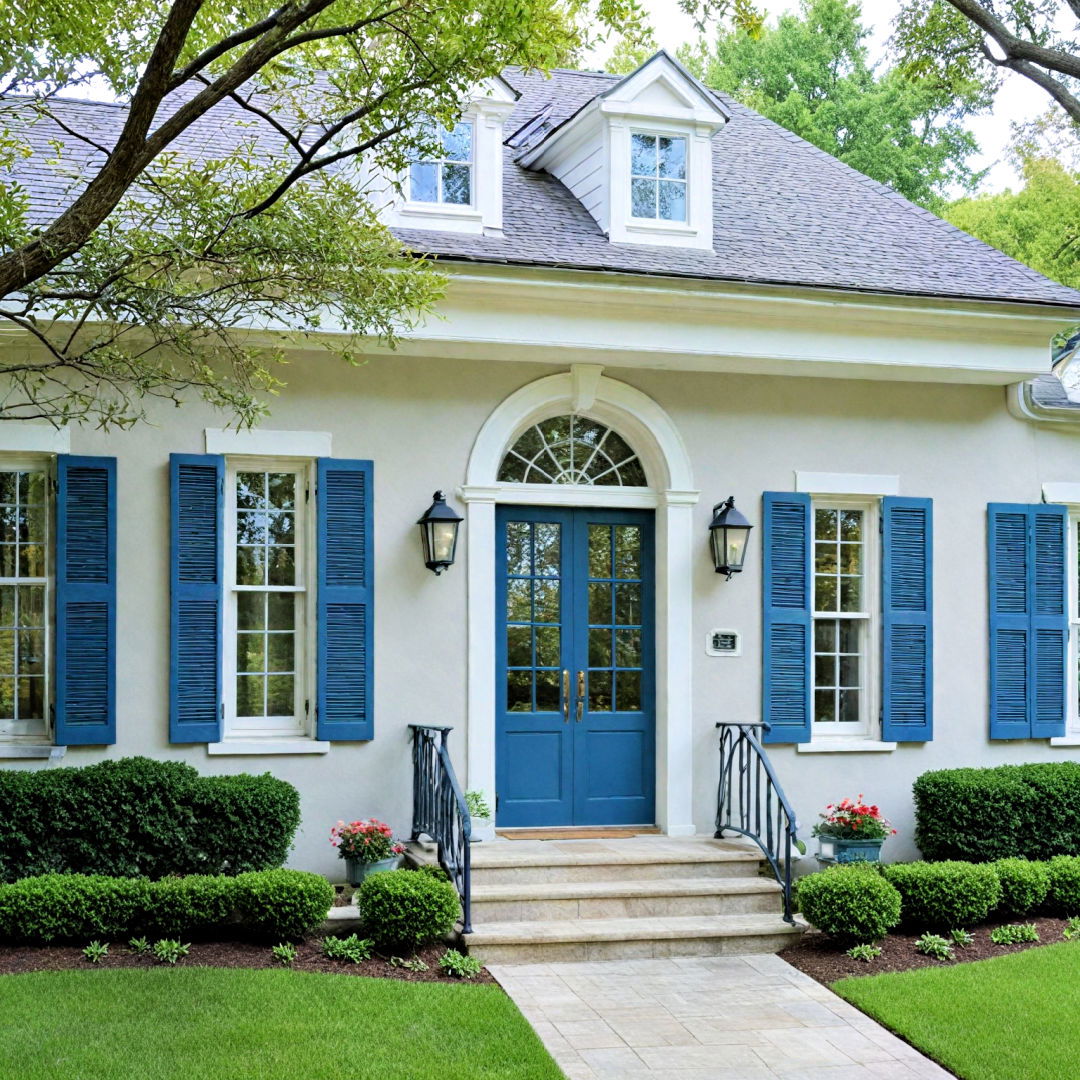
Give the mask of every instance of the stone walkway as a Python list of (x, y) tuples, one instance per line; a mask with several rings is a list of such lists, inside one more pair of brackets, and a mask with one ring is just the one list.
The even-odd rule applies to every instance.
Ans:
[(829, 991), (773, 954), (747, 956), (657, 959), (532, 965), (492, 965), (490, 970), (522, 1010), (570, 1080), (819, 1080), (928, 1080), (951, 1075)]

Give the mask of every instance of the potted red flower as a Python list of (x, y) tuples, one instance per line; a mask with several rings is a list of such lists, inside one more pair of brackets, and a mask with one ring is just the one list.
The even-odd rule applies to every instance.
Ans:
[(338, 854), (346, 862), (346, 879), (350, 885), (358, 885), (368, 876), (377, 872), (395, 869), (405, 849), (402, 844), (394, 840), (390, 826), (373, 818), (346, 823), (340, 820), (331, 830), (331, 843), (338, 848)]
[(887, 837), (897, 832), (882, 814), (878, 806), (866, 804), (861, 793), (855, 799), (847, 798), (826, 807), (813, 831), (819, 842), (818, 861), (824, 863), (843, 863), (879, 860), (881, 847)]

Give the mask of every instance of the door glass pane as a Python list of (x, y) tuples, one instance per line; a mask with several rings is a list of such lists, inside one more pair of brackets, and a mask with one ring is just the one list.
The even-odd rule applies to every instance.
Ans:
[(616, 599), (615, 610), (616, 623), (620, 625), (636, 625), (642, 623), (641, 584), (621, 584), (615, 586), (615, 595)]
[(594, 668), (605, 668), (611, 666), (611, 630), (604, 628), (590, 628), (589, 633), (589, 667)]
[(559, 672), (550, 670), (536, 671), (536, 712), (554, 712), (558, 710), (560, 702), (560, 693), (558, 680)]
[(559, 626), (541, 626), (536, 628), (535, 633), (536, 651), (535, 662), (537, 667), (558, 667), (560, 663), (560, 638), (561, 632)]
[(552, 523), (537, 523), (535, 527), (535, 573), (539, 576), (558, 576), (560, 572), (560, 525)]
[(610, 584), (593, 582), (589, 584), (588, 594), (589, 624), (606, 624), (610, 625), (612, 616), (611, 605), (612, 588)]
[(589, 575), (593, 578), (609, 578), (611, 574), (611, 527), (604, 525), (589, 525)]
[(534, 583), (534, 618), (537, 623), (558, 623), (560, 615), (559, 607), (560, 593), (560, 582), (556, 579), (536, 579)]
[(507, 619), (512, 622), (531, 622), (531, 582), (527, 579), (514, 579), (507, 582)]
[(531, 631), (528, 626), (508, 626), (507, 631), (507, 664), (511, 667), (526, 667), (532, 664), (532, 652)]
[(615, 531), (616, 548), (615, 569), (615, 576), (624, 579), (640, 579), (642, 575), (641, 570), (641, 529), (636, 526), (616, 526)]
[(616, 711), (637, 711), (641, 709), (641, 671), (619, 671), (616, 676), (616, 684), (617, 692)]
[(617, 629), (616, 634), (616, 665), (621, 668), (634, 667), (640, 667), (642, 662), (641, 633), (640, 629)]
[(531, 571), (531, 531), (529, 523), (521, 522), (507, 522), (506, 527), (506, 551), (507, 573), (512, 576), (528, 575)]
[(608, 671), (590, 671), (588, 677), (588, 708), (590, 712), (610, 712), (612, 704), (612, 673)]
[(531, 711), (532, 674), (527, 671), (510, 671), (507, 675), (507, 711), (517, 711), (526, 712)]

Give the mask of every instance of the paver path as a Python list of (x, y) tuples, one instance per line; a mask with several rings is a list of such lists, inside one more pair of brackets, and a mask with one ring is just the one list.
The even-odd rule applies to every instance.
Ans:
[(628, 960), (537, 965), (492, 965), (490, 970), (522, 1010), (570, 1080), (658, 1080), (902, 1080), (947, 1078), (951, 1075), (834, 994), (773, 954), (742, 956)]

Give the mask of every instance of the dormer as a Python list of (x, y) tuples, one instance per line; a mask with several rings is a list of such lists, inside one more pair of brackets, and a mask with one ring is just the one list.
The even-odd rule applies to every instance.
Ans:
[(613, 242), (712, 249), (713, 245), (712, 137), (729, 119), (721, 103), (677, 61), (662, 51), (528, 147), (518, 160), (526, 168), (550, 172), (571, 190)]
[(518, 95), (501, 77), (487, 80), (475, 88), (455, 126), (450, 130), (441, 128), (436, 133), (442, 149), (437, 155), (413, 163), (396, 181), (401, 194), (382, 210), (382, 217), (387, 224), (397, 228), (478, 233), (501, 233), (503, 221), (503, 127), (515, 105)]

